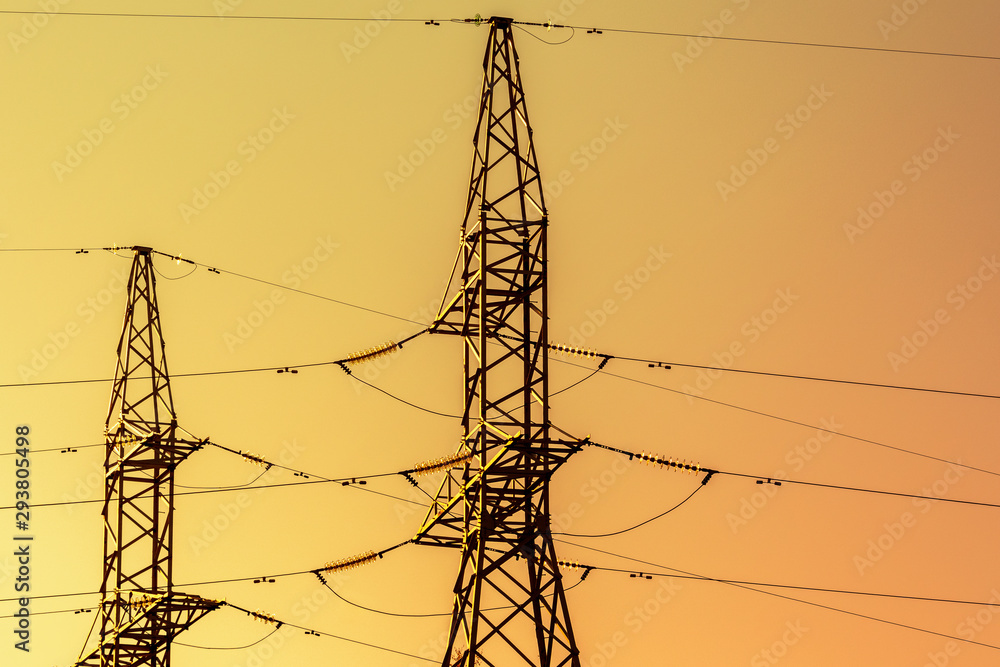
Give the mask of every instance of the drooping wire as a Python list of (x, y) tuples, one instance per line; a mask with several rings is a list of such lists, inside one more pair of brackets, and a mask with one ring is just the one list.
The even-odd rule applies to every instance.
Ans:
[(343, 364), (339, 364), (344, 372), (351, 376), (355, 380), (371, 388), (376, 390), (397, 401), (409, 406), (428, 413), (448, 418), (461, 419), (462, 415), (457, 415), (444, 413), (420, 406), (395, 395), (385, 390), (362, 379), (353, 373)]
[(571, 28), (570, 36), (561, 41), (554, 42), (546, 40), (534, 34), (520, 25), (516, 22), (512, 22), (512, 26), (520, 30), (526, 34), (543, 43), (549, 45), (562, 45), (570, 41), (575, 35), (575, 29)]
[(665, 511), (657, 515), (632, 526), (612, 532), (601, 534), (577, 534), (562, 532), (553, 532), (552, 535), (557, 535), (578, 538), (602, 538), (620, 535), (629, 532), (663, 517), (678, 509), (686, 503), (705, 486), (712, 472), (709, 472), (705, 480), (698, 485), (689, 495), (679, 502)]
[[(442, 617), (448, 617), (453, 616), (451, 612), (428, 613), (422, 614), (403, 613), (391, 612), (372, 608), (354, 602), (346, 598), (339, 593), (324, 580), (323, 585), (339, 599), (349, 605), (365, 611), (382, 615), (401, 618), (419, 618)], [(480, 611), (498, 611), (506, 609), (512, 609), (516, 605), (505, 605), (502, 606), (483, 609)], [(583, 583), (582, 579), (571, 586), (565, 588), (563, 592), (568, 592)], [(546, 594), (545, 597), (551, 597), (552, 594)]]
[(201, 646), (194, 645), (172, 640), (170, 644), (174, 645), (183, 646), (188, 648), (206, 650), (241, 650), (251, 648), (259, 644), (268, 639), (280, 629), (276, 627), (275, 629), (260, 639), (252, 643), (246, 645), (234, 647), (223, 647)]
[[(315, 636), (324, 636), (359, 645), (415, 659), (433, 663), (437, 661), (417, 655), (375, 644), (358, 640), (327, 632), (321, 631), (276, 619), (273, 619), (276, 624), (298, 629)], [(259, 617), (259, 612), (253, 612), (227, 601), (225, 604), (232, 608), (250, 615)]]

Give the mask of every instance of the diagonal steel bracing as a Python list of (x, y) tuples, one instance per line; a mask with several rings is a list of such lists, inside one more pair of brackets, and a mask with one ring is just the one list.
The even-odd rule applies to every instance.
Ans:
[(540, 178), (509, 19), (493, 18), (484, 63), (484, 78), (470, 187), (462, 230), (462, 288), (443, 308), (431, 330), (463, 337), (465, 364), (464, 438), (460, 453), (473, 453), (469, 464), (448, 473), (417, 536), (418, 543), (462, 549), (445, 665), (472, 665), (552, 667), (581, 665), (550, 529), (548, 484), (554, 471), (578, 448), (575, 442), (551, 439), (548, 414), (547, 221)]

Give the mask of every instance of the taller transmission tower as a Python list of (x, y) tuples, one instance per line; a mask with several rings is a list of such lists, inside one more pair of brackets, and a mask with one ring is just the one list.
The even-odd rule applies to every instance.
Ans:
[(104, 526), (104, 551), (99, 645), (75, 664), (79, 667), (170, 667), (170, 644), (175, 636), (210, 611), (220, 606), (220, 602), (174, 592), (172, 578), (174, 473), (178, 464), (203, 445), (199, 441), (179, 438), (177, 421), (173, 406), (156, 297), (151, 248), (136, 246), (129, 282), (123, 331), (118, 346), (118, 359), (106, 426)]
[(442, 665), (472, 665), (552, 667), (580, 664), (550, 527), (548, 483), (553, 473), (578, 447), (577, 443), (551, 439), (548, 414), (547, 215), (509, 18), (491, 18), (469, 196), (462, 231), (463, 280), (459, 293), (443, 307), (431, 331), (462, 336), (465, 356), (464, 438), (458, 454), (468, 462), (448, 473), (416, 538), (417, 543), (462, 549), (461, 563), (457, 579), (448, 648)]

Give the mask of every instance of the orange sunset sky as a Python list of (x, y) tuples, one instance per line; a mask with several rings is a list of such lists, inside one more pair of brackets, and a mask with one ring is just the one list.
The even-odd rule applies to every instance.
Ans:
[[(175, 375), (325, 362), (418, 332), (438, 308), (454, 261), (467, 192), (488, 25), (450, 22), (479, 14), (578, 27), (517, 29), (515, 39), (548, 210), (551, 339), (621, 357), (999, 395), (1000, 182), (1000, 4), (984, 0), (707, 0), (696, 2), (527, 2), (236, 0), (0, 0), (0, 508), (0, 665), (68, 667), (80, 656), (100, 599), (102, 540), (100, 502), (103, 433), (111, 382), (51, 384), (113, 375), (131, 252), (99, 249), (145, 245), (204, 266), (154, 259), (169, 369)], [(1000, 509), (717, 475), (677, 511), (617, 537), (558, 537), (559, 556), (600, 568), (567, 594), (582, 665), (957, 667), (996, 664), (1000, 651)], [(414, 536), (427, 498), (396, 474), (356, 487), (327, 484), (177, 496), (174, 583), (179, 590), (265, 611), (290, 624), (277, 630), (224, 606), (177, 638), (174, 667), (384, 666), (440, 665), (459, 554), (410, 544), (333, 581), (343, 599), (390, 615), (350, 606), (305, 574), (256, 585), (249, 578), (299, 572)], [(615, 447), (693, 460), (706, 467), (756, 476), (1000, 504), (997, 399), (612, 361), (602, 372), (550, 400), (553, 425)], [(319, 477), (393, 473), (453, 452), (462, 434), (460, 420), (409, 407), (324, 365), (289, 374), (269, 372), (175, 377), (171, 387), (180, 425), (195, 435)], [(656, 516), (687, 497), (703, 479), (638, 464), (592, 447), (574, 456), (551, 481), (553, 530), (576, 534), (611, 533)], [(358, 377), (421, 408), (451, 416), (462, 411), (462, 350), (455, 337), (423, 336), (379, 365), (358, 366)], [(15, 428), (30, 426), (32, 504), (31, 523), (31, 652), (16, 650)], [(207, 448), (178, 467), (177, 485), (216, 488), (249, 483), (263, 470), (219, 448)], [(679, 571), (720, 579), (986, 603), (989, 607), (671, 578)], [(552, 355), (553, 392), (586, 377), (596, 362)], [(255, 485), (302, 481), (275, 467)], [(684, 37), (698, 33), (771, 42)]]

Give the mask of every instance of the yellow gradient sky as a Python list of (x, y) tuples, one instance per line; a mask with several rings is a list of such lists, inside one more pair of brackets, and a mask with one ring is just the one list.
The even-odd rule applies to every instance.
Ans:
[[(516, 41), (551, 223), (550, 270), (551, 336), (614, 355), (990, 394), (999, 394), (1000, 61), (981, 59), (579, 31), (567, 43), (552, 46), (518, 30)], [(454, 257), (467, 189), (487, 27), (448, 22), (476, 14), (590, 26), (997, 56), (1000, 4), (985, 0), (769, 0), (682, 2), (422, 2), (1, 0), (0, 21), (0, 250), (146, 245), (212, 266), (420, 322), (439, 304)], [(552, 399), (552, 419), (559, 428), (615, 446), (696, 460), (705, 466), (755, 475), (1000, 503), (997, 400), (677, 369), (668, 371), (613, 359), (606, 372)], [(604, 567), (664, 572), (667, 566), (715, 578), (1000, 603), (998, 510), (718, 476), (675, 513), (615, 538), (563, 538), (607, 553), (559, 543), (560, 556)], [(391, 498), (335, 484), (178, 497), (174, 579), (181, 590), (231, 602), (309, 628), (439, 661), (447, 617), (399, 618), (364, 611), (333, 597), (311, 576), (279, 578), (275, 583), (188, 584), (301, 571), (406, 540), (421, 522), (420, 494), (397, 475), (366, 486)], [(717, 583), (594, 572), (567, 595), (584, 665), (976, 666), (996, 663), (1000, 651)], [(10, 384), (110, 377), (122, 319), (127, 253), (0, 252), (0, 507), (14, 504), (14, 426), (29, 423), (35, 450), (101, 443), (110, 383), (14, 387)], [(391, 472), (453, 452), (461, 434), (458, 420), (418, 411), (322, 366), (299, 372), (176, 378), (172, 390), (181, 425), (198, 436), (326, 477)], [(223, 274), (159, 260), (158, 295), (172, 374), (321, 362), (416, 332), (416, 324)], [(552, 481), (554, 523), (568, 533), (606, 533), (634, 525), (676, 504), (698, 486), (698, 479), (634, 464), (606, 451), (588, 450), (573, 458)], [(337, 581), (338, 593), (359, 605), (402, 614), (448, 613), (459, 554), (408, 546)], [(33, 511), (32, 594), (91, 593), (99, 588), (102, 535), (98, 504), (41, 507)], [(405, 667), (431, 662), (286, 628), (249, 649), (222, 651), (175, 645), (175, 667), (354, 665)], [(422, 407), (449, 414), (461, 410), (461, 349), (453, 338), (422, 337), (382, 366), (360, 367), (361, 378)], [(1000, 609), (791, 590), (790, 597), (1000, 647)], [(82, 648), (94, 614), (52, 613), (95, 606), (94, 594), (34, 600), (30, 655), (14, 649), (13, 618), (0, 618), (0, 665), (68, 667)], [(33, 503), (100, 498), (101, 447), (32, 455)], [(269, 628), (232, 609), (221, 609), (179, 638), (195, 647), (237, 647), (260, 641)], [(261, 470), (219, 449), (194, 454), (177, 472), (177, 484), (195, 487), (243, 485)], [(0, 616), (14, 614), (13, 511), (1, 511)], [(224, 19), (217, 16), (355, 16), (360, 22)], [(48, 14), (140, 11), (211, 18), (144, 18)], [(572, 384), (588, 371), (553, 362), (553, 389)], [(442, 21), (379, 24), (383, 15)], [(534, 29), (532, 35), (555, 43), (570, 35)], [(299, 481), (275, 469), (259, 483)]]

